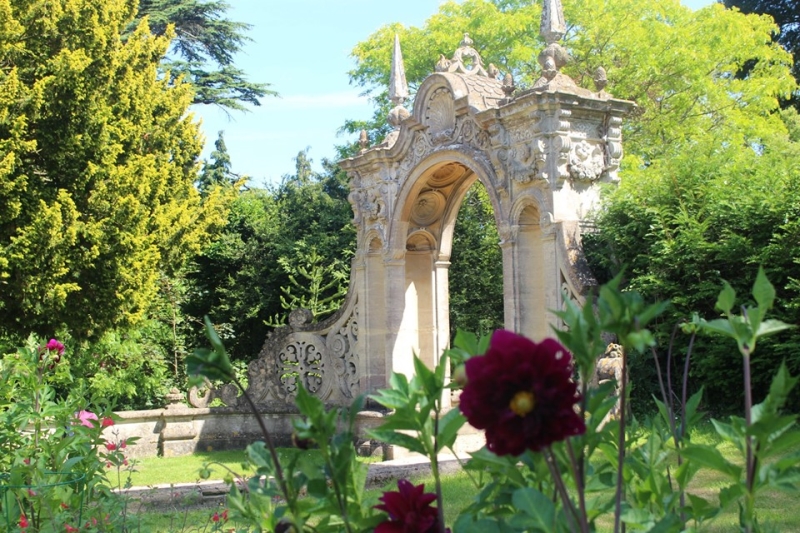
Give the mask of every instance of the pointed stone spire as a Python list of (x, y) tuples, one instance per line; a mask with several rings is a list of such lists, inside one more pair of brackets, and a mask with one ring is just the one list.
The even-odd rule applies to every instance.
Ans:
[(542, 15), (540, 30), (540, 34), (545, 40), (548, 46), (555, 43), (563, 38), (566, 32), (566, 25), (561, 0), (543, 0)]
[(389, 98), (394, 105), (393, 109), (389, 112), (388, 121), (395, 129), (388, 134), (381, 146), (386, 147), (392, 147), (398, 138), (400, 126), (403, 121), (410, 116), (410, 113), (403, 105), (409, 94), (400, 44), (399, 37), (396, 33), (395, 36), (390, 75), (389, 92)]
[(399, 35), (395, 33), (394, 46), (392, 56), (392, 61), (389, 88), (389, 96), (391, 101), (395, 106), (399, 106), (403, 104), (409, 95), (408, 85), (406, 79), (402, 53), (400, 45)]

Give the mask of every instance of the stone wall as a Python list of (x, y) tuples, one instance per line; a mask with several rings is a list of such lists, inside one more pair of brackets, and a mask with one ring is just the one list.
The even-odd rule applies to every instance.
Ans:
[[(263, 439), (258, 423), (250, 411), (231, 408), (194, 408), (172, 406), (162, 409), (118, 412), (115, 425), (104, 429), (106, 439), (115, 440), (140, 437), (136, 444), (127, 448), (128, 456), (135, 458), (158, 456), (178, 456), (206, 451), (243, 449), (249, 444)], [(291, 446), (292, 418), (299, 416), (295, 413), (266, 413), (262, 415), (276, 446)], [(358, 414), (356, 425), (357, 433), (362, 436), (366, 429), (377, 426), (381, 421), (383, 414), (367, 411)]]

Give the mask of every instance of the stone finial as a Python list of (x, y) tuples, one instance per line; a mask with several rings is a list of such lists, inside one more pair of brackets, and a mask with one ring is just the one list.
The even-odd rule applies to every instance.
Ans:
[(405, 73), (404, 65), (400, 43), (399, 35), (395, 34), (389, 85), (389, 97), (393, 104), (397, 106), (402, 105), (409, 96), (409, 91)]
[(507, 73), (504, 77), (502, 83), (502, 89), (506, 97), (510, 98), (515, 90), (515, 83), (513, 77), (511, 73)]
[(534, 85), (534, 89), (553, 90), (561, 90), (571, 92), (579, 92), (580, 90), (572, 79), (561, 73), (560, 69), (567, 64), (569, 57), (568, 53), (559, 43), (566, 33), (566, 25), (561, 0), (543, 0), (542, 15), (540, 33), (547, 44), (546, 48), (538, 55), (538, 61), (542, 69), (542, 75)]
[(608, 84), (607, 74), (605, 70), (601, 65), (595, 71), (593, 80), (596, 88), (598, 92), (602, 92)]
[[(394, 104), (394, 108), (389, 112), (388, 121), (397, 131), (402, 121), (409, 117), (410, 113), (403, 105), (409, 94), (408, 86), (406, 78), (399, 37), (396, 33), (395, 35), (390, 76), (389, 93), (390, 100)], [(394, 134), (389, 140), (391, 145), (396, 138)]]
[(362, 129), (360, 133), (359, 140), (359, 144), (361, 148), (362, 151), (366, 150), (369, 146), (369, 138), (366, 129)]

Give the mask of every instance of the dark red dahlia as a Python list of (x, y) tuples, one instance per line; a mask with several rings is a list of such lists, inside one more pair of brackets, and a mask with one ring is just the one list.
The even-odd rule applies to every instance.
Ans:
[(474, 428), (485, 429), (487, 448), (498, 455), (519, 455), (527, 449), (539, 451), (553, 443), (585, 432), (585, 423), (574, 408), (580, 397), (574, 380), (571, 355), (561, 344), (551, 338), (538, 343), (507, 330), (498, 330), (493, 335), (486, 355), (469, 358), (466, 363), (467, 382), (460, 397), (460, 409)]
[(375, 533), (436, 533), (438, 529), (438, 515), (437, 508), (430, 505), (436, 500), (436, 494), (424, 493), (424, 483), (416, 486), (404, 479), (399, 479), (397, 492), (391, 491), (385, 492), (379, 500), (384, 502), (374, 508), (387, 512), (389, 519), (375, 527)]

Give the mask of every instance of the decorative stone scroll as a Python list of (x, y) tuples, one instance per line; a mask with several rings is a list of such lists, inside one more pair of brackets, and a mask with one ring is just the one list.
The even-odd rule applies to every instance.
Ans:
[(434, 69), (437, 72), (447, 72), (456, 73), (469, 76), (480, 76), (496, 78), (499, 72), (493, 64), (489, 64), (488, 71), (483, 67), (483, 61), (479, 53), (472, 46), (474, 43), (466, 32), (464, 36), (453, 56), (452, 59), (447, 59), (442, 53)]
[[(329, 404), (342, 405), (349, 403), (359, 392), (359, 340), (357, 298), (351, 291), (340, 311), (321, 323), (313, 324), (310, 312), (304, 309), (293, 310), (290, 316), (288, 325), (278, 328), (268, 337), (258, 358), (248, 365), (248, 394), (261, 409), (273, 412), (290, 412), (294, 410), (294, 400), (300, 386)], [(238, 396), (234, 385), (228, 384), (218, 388), (208, 387), (203, 396), (197, 389), (190, 390), (189, 401), (194, 407), (207, 407), (219, 400), (227, 407), (247, 407), (244, 398)]]

